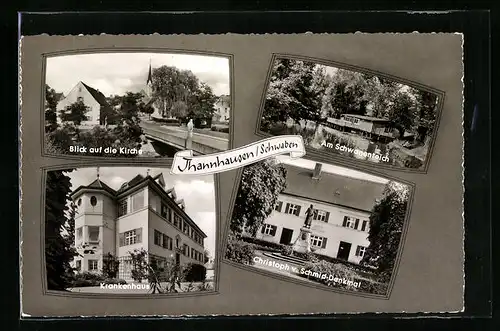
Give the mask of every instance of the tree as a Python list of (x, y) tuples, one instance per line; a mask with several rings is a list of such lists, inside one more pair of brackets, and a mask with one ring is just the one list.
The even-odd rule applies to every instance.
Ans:
[(57, 114), (56, 107), (57, 109), (57, 104), (62, 97), (63, 97), (63, 93), (58, 93), (46, 83), (45, 88), (45, 112), (46, 128), (46, 132), (50, 132), (54, 131), (57, 127)]
[(437, 95), (433, 94), (429, 92), (416, 89), (410, 89), (415, 98), (416, 106), (418, 109), (418, 117), (416, 122), (418, 135), (417, 139), (422, 142), (425, 142), (427, 137), (429, 133), (434, 127), (436, 119), (436, 108), (438, 99)]
[(376, 273), (380, 282), (388, 282), (392, 274), (398, 250), (407, 209), (409, 196), (409, 186), (402, 184), (393, 182), (389, 182), (386, 186), (382, 198), (374, 207), (369, 218), (370, 224), (368, 239), (370, 243), (361, 261), (362, 264), (376, 267)]
[(410, 95), (408, 93), (399, 91), (397, 92), (393, 101), (389, 108), (388, 113), (389, 119), (392, 123), (395, 128), (399, 131), (400, 138), (403, 138), (406, 131), (411, 130), (414, 126), (415, 121), (416, 117), (416, 110), (414, 102)]
[(162, 117), (171, 116), (170, 111), (175, 101), (182, 101), (186, 102), (194, 93), (198, 87), (198, 79), (190, 70), (179, 70), (178, 68), (169, 66), (163, 66), (154, 69), (152, 73), (152, 83), (153, 97), (157, 106), (162, 111)]
[(193, 94), (191, 100), (189, 110), (189, 118), (200, 119), (212, 118), (215, 111), (214, 105), (217, 99), (210, 86), (202, 82), (201, 82), (198, 87)]
[(174, 102), (170, 110), (171, 115), (174, 117), (179, 118), (184, 118), (188, 116), (188, 109), (187, 104), (183, 101), (177, 101), (175, 102)]
[(56, 170), (47, 172), (46, 186), (45, 217), (45, 254), (47, 277), (48, 288), (52, 290), (64, 290), (69, 287), (72, 277), (70, 262), (78, 255), (75, 248), (70, 243), (70, 238), (64, 236), (63, 230), (68, 221), (68, 216), (66, 213), (69, 209), (67, 203), (71, 189), (71, 185), (70, 178), (64, 174), (69, 171)]
[(119, 268), (119, 262), (118, 258), (109, 252), (103, 256), (103, 264), (102, 273), (108, 278), (116, 278), (118, 274)]
[(208, 263), (210, 260), (210, 252), (209, 254), (208, 250), (204, 250), (204, 263)]
[(245, 230), (254, 236), (264, 221), (271, 213), (277, 201), (278, 195), (286, 188), (286, 169), (272, 159), (268, 159), (263, 161), (244, 167), (241, 178), (241, 182), (234, 206), (230, 228), (234, 233), (239, 235)]
[(133, 280), (140, 282), (144, 279), (147, 278), (149, 273), (148, 254), (143, 248), (139, 249), (135, 249), (129, 253), (132, 261), (132, 265), (131, 276)]
[(62, 121), (66, 122), (70, 121), (74, 123), (76, 125), (80, 125), (81, 123), (82, 122), (87, 120), (87, 118), (86, 113), (91, 109), (85, 105), (83, 101), (80, 100), (68, 106), (65, 110), (61, 110), (60, 116)]
[(263, 129), (268, 129), (272, 124), (279, 121), (284, 122), (290, 118), (297, 123), (301, 120), (309, 120), (317, 122), (321, 117), (321, 109), (322, 97), (327, 87), (328, 81), (323, 68), (312, 62), (293, 60), (279, 59), (274, 64), (273, 71), (266, 96), (262, 125)]

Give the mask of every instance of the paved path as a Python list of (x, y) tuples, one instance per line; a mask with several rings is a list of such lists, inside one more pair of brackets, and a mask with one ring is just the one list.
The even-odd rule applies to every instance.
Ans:
[[(181, 127), (169, 126), (164, 126), (159, 123), (151, 122), (143, 120), (140, 125), (143, 127), (145, 133), (155, 137), (155, 136), (161, 139), (168, 140), (168, 134), (179, 138), (186, 139), (187, 137), (187, 130)], [(227, 150), (229, 145), (229, 139), (217, 137), (205, 134), (197, 133), (193, 133), (193, 142), (202, 145), (208, 146), (215, 149), (222, 151)]]

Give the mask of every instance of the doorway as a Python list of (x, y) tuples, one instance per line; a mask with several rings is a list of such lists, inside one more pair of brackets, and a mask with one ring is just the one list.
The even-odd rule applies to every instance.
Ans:
[(347, 261), (349, 257), (351, 247), (351, 243), (340, 241), (339, 247), (338, 251), (337, 256), (338, 259), (345, 260)]
[(291, 243), (292, 235), (293, 235), (293, 231), (292, 229), (284, 228), (283, 227), (280, 239), (280, 244), (282, 244), (287, 245)]

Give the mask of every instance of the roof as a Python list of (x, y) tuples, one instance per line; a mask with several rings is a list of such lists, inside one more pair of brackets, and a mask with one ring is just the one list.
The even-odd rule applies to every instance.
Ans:
[(96, 180), (95, 180), (90, 184), (86, 186), (81, 186), (79, 187), (71, 193), (71, 197), (72, 196), (76, 195), (77, 192), (84, 189), (103, 190), (115, 196), (117, 192), (110, 187), (99, 179), (98, 177)]
[(375, 204), (375, 199), (380, 198), (386, 185), (378, 183), (335, 174), (322, 171), (319, 179), (312, 179), (313, 170), (309, 169), (292, 166), (284, 163), (283, 165), (287, 171), (287, 186), (283, 193), (299, 197), (307, 198), (322, 202), (351, 208), (359, 210), (371, 211)]
[(110, 106), (107, 101), (105, 96), (99, 91), (93, 88), (82, 82), (81, 81), (82, 84), (89, 92), (93, 97), (101, 106), (106, 107), (110, 107)]
[(375, 122), (390, 122), (390, 120), (376, 117), (362, 115), (352, 114), (342, 114), (344, 115), (361, 119), (368, 121)]

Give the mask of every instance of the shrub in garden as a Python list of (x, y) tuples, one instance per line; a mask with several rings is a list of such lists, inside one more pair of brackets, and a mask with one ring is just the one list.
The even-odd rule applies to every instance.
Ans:
[(240, 240), (231, 234), (228, 239), (225, 256), (228, 259), (240, 263), (249, 265), (253, 264), (253, 259), (255, 255), (255, 249), (253, 244)]
[(249, 243), (254, 244), (255, 248), (274, 252), (280, 252), (284, 249), (285, 245), (277, 243), (269, 242), (259, 239), (251, 237), (244, 236), (240, 238), (242, 239), (241, 240), (246, 242)]
[(282, 248), (281, 253), (283, 255), (288, 256), (292, 255), (293, 251), (293, 249), (291, 245), (286, 245)]
[(200, 282), (205, 280), (207, 271), (205, 266), (200, 264), (194, 263), (190, 263), (185, 266), (185, 267), (183, 271), (183, 277), (185, 281), (190, 282)]

